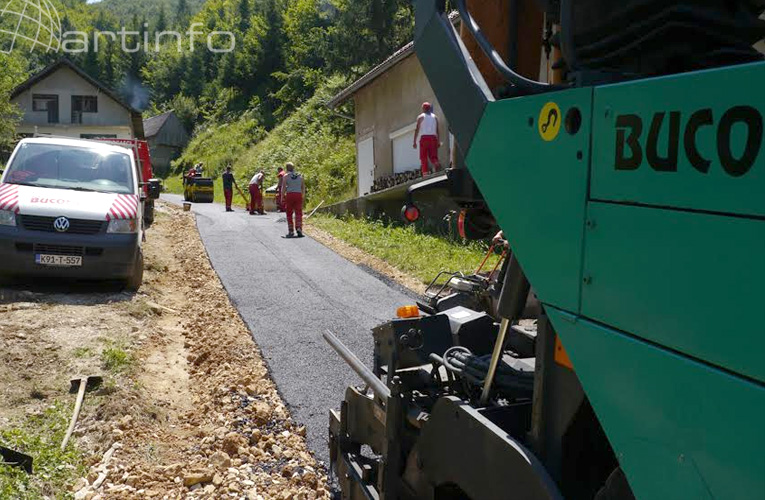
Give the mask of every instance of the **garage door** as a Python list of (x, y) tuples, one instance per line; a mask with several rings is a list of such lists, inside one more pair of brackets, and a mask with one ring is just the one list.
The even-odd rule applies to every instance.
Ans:
[(393, 152), (393, 161), (394, 173), (399, 173), (414, 170), (418, 170), (420, 165), (418, 149), (412, 148), (416, 123), (411, 124), (390, 134)]
[(375, 167), (374, 158), (374, 141), (372, 137), (357, 143), (358, 186), (358, 195), (363, 196), (371, 192), (374, 181), (374, 171)]

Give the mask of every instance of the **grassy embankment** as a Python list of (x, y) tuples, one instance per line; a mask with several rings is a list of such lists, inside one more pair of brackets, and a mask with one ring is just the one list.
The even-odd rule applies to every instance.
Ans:
[[(263, 168), (266, 174), (266, 186), (276, 184), (276, 169), (289, 161), (293, 162), (304, 176), (307, 189), (307, 206), (318, 205), (323, 199), (327, 204), (352, 197), (356, 190), (355, 146), (352, 122), (332, 114), (325, 104), (345, 83), (342, 79), (333, 78), (289, 117), (267, 134), (258, 125), (256, 120), (246, 114), (235, 122), (207, 127), (196, 134), (182, 156), (174, 163), (176, 172), (164, 181), (168, 192), (182, 193), (181, 172), (199, 162), (205, 162), (205, 175), (212, 175), (216, 180), (215, 201), (223, 201), (222, 185), (219, 177), (227, 164), (232, 166), (239, 185), (244, 189), (256, 169)], [(235, 193), (235, 203), (244, 204), (239, 195)]]
[[(322, 214), (315, 214), (310, 220), (310, 224), (366, 252), (387, 262), (402, 271), (413, 276), (427, 284), (441, 271), (458, 271), (466, 273), (474, 272), (484, 257), (488, 249), (486, 242), (473, 242), (465, 243), (446, 239), (441, 237), (420, 233), (412, 226), (387, 225), (383, 222), (353, 218), (344, 219)], [(490, 270), (498, 260), (493, 256), (487, 264)]]
[(57, 402), (41, 414), (27, 418), (22, 427), (13, 429), (0, 431), (0, 443), (12, 449), (20, 450), (34, 458), (34, 475), (29, 475), (20, 469), (0, 465), (0, 498), (6, 499), (19, 498), (68, 498), (71, 494), (69, 490), (75, 479), (84, 475), (86, 471), (81, 454), (71, 441), (64, 452), (59, 448), (67, 429), (72, 409), (71, 405)]

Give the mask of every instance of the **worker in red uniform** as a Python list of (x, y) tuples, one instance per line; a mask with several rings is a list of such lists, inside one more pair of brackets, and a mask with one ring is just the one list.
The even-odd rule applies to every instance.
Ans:
[(262, 192), (263, 185), (265, 177), (264, 171), (262, 169), (255, 173), (255, 174), (250, 181), (249, 185), (250, 201), (250, 215), (260, 214), (261, 215), (265, 215)]
[(432, 105), (428, 102), (424, 102), (422, 106), (423, 113), (418, 116), (414, 138), (413, 148), (417, 149), (418, 145), (417, 143), (418, 137), (420, 138), (419, 145), (420, 151), (421, 171), (423, 176), (430, 174), (429, 161), (433, 164), (435, 171), (440, 171), (441, 165), (438, 156), (438, 150), (441, 144), (440, 139), (440, 133), (439, 120), (432, 110)]
[(280, 212), (284, 211), (284, 206), (282, 200), (282, 180), (285, 174), (283, 167), (278, 167), (277, 174), (278, 178), (277, 179), (277, 189), (275, 198), (277, 207), (277, 212)]
[(196, 168), (192, 166), (184, 177), (183, 180), (184, 185), (190, 184), (192, 179), (196, 177)]
[[(302, 229), (303, 207), (303, 203), (305, 192), (305, 184), (302, 175), (296, 172), (294, 164), (287, 162), (286, 167), (287, 172), (282, 178), (281, 184), (282, 204), (285, 208), (287, 217), (288, 227), (288, 233), (285, 238), (303, 237)], [(293, 221), (293, 213), (295, 221)]]
[(231, 166), (227, 166), (225, 171), (222, 175), (222, 179), (225, 201), (226, 208), (226, 212), (233, 212), (232, 206), (233, 194), (233, 187), (238, 186), (234, 177)]

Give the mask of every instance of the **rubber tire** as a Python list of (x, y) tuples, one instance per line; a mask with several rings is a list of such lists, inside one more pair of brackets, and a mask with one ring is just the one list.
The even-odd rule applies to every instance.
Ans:
[(627, 480), (626, 476), (620, 467), (614, 470), (609, 476), (604, 485), (595, 496), (593, 500), (635, 500), (635, 497)]
[(144, 222), (146, 227), (149, 227), (154, 223), (155, 207), (153, 199), (152, 201), (146, 201), (144, 205)]
[(137, 292), (142, 285), (144, 270), (144, 261), (143, 254), (141, 249), (139, 249), (138, 254), (132, 275), (126, 279), (125, 287), (128, 291), (133, 292)]

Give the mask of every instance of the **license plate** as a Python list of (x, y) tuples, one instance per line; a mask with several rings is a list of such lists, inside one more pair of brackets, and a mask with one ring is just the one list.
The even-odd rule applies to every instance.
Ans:
[(82, 266), (82, 256), (71, 256), (53, 255), (37, 254), (35, 258), (36, 263), (40, 265), (62, 267), (78, 267)]

